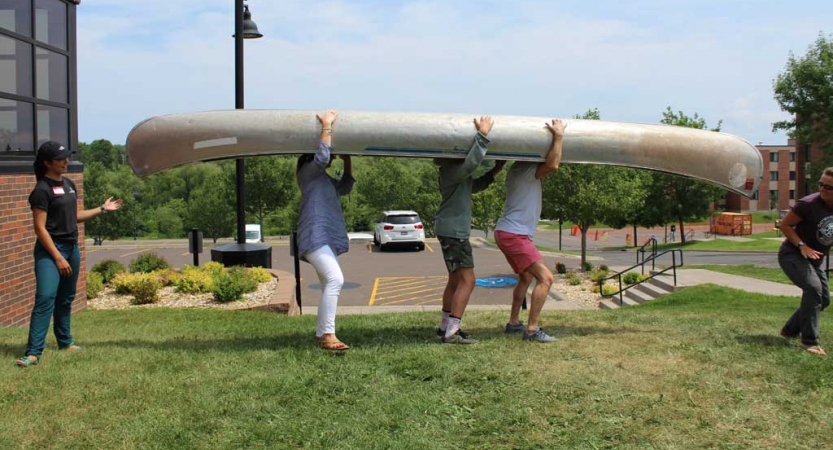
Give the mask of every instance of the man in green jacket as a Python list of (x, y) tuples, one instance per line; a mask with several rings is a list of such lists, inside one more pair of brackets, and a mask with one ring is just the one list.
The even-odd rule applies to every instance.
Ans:
[(495, 123), (490, 116), (482, 116), (479, 120), (475, 118), (474, 124), (478, 132), (466, 158), (462, 160), (440, 159), (434, 160), (439, 166), (439, 180), (442, 199), (434, 225), (449, 275), (443, 295), (442, 322), (436, 333), (441, 336), (441, 343), (456, 344), (473, 344), (478, 342), (460, 329), (461, 320), (475, 285), (474, 265), (470, 241), (472, 213), (472, 194), (486, 189), (493, 181), (504, 165), (504, 161), (497, 161), (492, 169), (481, 177), (474, 179), (473, 175), (481, 164), (486, 154), (489, 141), (486, 137)]

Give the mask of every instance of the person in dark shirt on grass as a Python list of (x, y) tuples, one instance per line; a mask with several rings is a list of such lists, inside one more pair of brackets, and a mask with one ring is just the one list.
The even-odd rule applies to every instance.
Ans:
[(78, 228), (77, 224), (106, 213), (119, 210), (123, 201), (109, 198), (99, 207), (88, 210), (78, 210), (78, 201), (75, 183), (63, 176), (67, 171), (71, 152), (58, 142), (48, 141), (39, 147), (33, 167), (37, 181), (29, 197), (29, 202), (33, 216), (34, 230), (37, 238), (34, 249), (34, 267), (36, 282), (35, 302), (31, 315), (28, 341), (24, 356), (14, 362), (20, 367), (27, 367), (39, 364), (45, 345), (45, 340), (51, 318), (59, 349), (70, 351), (81, 350), (74, 342), (71, 332), (71, 316), (72, 304), (75, 298), (80, 264), (80, 253), (78, 245)]

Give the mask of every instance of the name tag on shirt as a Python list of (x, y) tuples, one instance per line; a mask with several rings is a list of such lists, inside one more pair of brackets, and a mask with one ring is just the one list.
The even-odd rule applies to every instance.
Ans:
[(52, 186), (53, 194), (58, 195), (64, 195), (65, 193), (64, 188), (61, 186)]

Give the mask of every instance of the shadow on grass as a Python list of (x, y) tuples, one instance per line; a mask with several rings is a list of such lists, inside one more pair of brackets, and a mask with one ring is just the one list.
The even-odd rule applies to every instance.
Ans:
[(786, 339), (782, 337), (773, 335), (740, 335), (735, 337), (736, 341), (741, 344), (768, 347), (791, 347), (790, 342)]
[[(212, 337), (207, 334), (182, 337), (161, 336), (156, 340), (138, 338), (134, 339), (99, 340), (94, 336), (89, 336), (80, 344), (87, 349), (108, 348), (133, 349), (176, 350), (194, 352), (212, 352), (217, 351), (238, 352), (291, 349), (299, 350), (317, 347), (312, 330), (305, 329), (296, 331), (276, 330), (274, 334), (261, 334), (250, 336), (231, 335), (226, 337)], [(408, 347), (439, 344), (440, 339), (436, 332), (436, 326), (376, 326), (370, 322), (365, 324), (354, 324), (342, 327), (338, 333), (339, 338), (355, 349), (387, 347)], [(606, 335), (647, 331), (622, 327), (614, 328), (586, 326), (554, 326), (546, 329), (551, 334), (561, 339), (573, 337), (595, 335)], [(510, 335), (505, 334), (502, 327), (491, 327), (487, 328), (464, 328), (484, 344), (490, 341), (508, 339), (520, 339), (520, 334)], [(0, 354), (11, 358), (21, 356), (25, 348), (25, 341), (16, 345), (7, 343), (0, 344)], [(55, 351), (54, 346), (48, 346), (46, 352)]]

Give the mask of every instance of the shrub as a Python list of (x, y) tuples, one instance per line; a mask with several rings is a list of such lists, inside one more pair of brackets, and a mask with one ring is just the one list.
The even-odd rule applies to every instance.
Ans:
[(270, 272), (265, 269), (261, 267), (253, 267), (248, 270), (249, 277), (257, 283), (261, 283), (268, 282), (272, 280), (272, 276)]
[(573, 285), (573, 286), (580, 285), (582, 282), (581, 278), (574, 274), (571, 274), (568, 278), (568, 284)]
[(118, 260), (108, 259), (95, 264), (90, 271), (100, 274), (102, 277), (103, 284), (109, 284), (116, 274), (127, 271), (125, 268)]
[(93, 299), (97, 298), (98, 294), (103, 290), (103, 275), (97, 272), (92, 271), (87, 273), (86, 284), (87, 299)]
[(201, 268), (204, 272), (211, 274), (212, 277), (217, 277), (223, 274), (225, 267), (220, 263), (215, 261), (211, 261), (203, 265)]
[(631, 271), (632, 272), (627, 272), (623, 277), (624, 284), (625, 283), (629, 285), (637, 283), (639, 281), (640, 275), (639, 273)]
[(567, 268), (565, 264), (561, 262), (557, 262), (555, 266), (556, 273), (563, 274), (565, 274), (567, 272)]
[(599, 269), (592, 272), (589, 279), (595, 283), (597, 283), (608, 276), (608, 271)]
[(134, 296), (133, 303), (136, 304), (146, 304), (155, 303), (158, 299), (158, 291), (161, 287), (161, 284), (158, 278), (152, 274), (135, 274), (138, 276), (133, 288), (132, 295)]
[(246, 273), (244, 268), (235, 267), (223, 274), (216, 280), (216, 284), (213, 290), (214, 298), (216, 302), (225, 303), (240, 300), (244, 293), (252, 291), (258, 286)]
[(158, 299), (158, 291), (162, 285), (158, 278), (155, 274), (137, 273), (125, 273), (118, 274), (114, 279), (112, 283), (117, 294), (130, 295), (134, 295), (133, 304), (140, 304), (155, 303)]
[(134, 273), (138, 272), (143, 273), (149, 273), (157, 270), (170, 268), (170, 264), (161, 256), (153, 252), (149, 252), (140, 255), (130, 263), (130, 271)]
[(594, 269), (594, 265), (590, 262), (589, 261), (585, 261), (582, 267), (584, 272), (589, 272), (593, 270)]
[(602, 288), (602, 294), (606, 296), (608, 296), (612, 295), (618, 291), (618, 287), (607, 285), (603, 285)]
[(652, 276), (649, 274), (645, 274), (643, 275), (639, 275), (638, 282), (642, 282), (649, 279)]
[(599, 270), (608, 271), (609, 273), (609, 267), (605, 264), (603, 264), (599, 266)]
[(180, 276), (174, 269), (169, 268), (167, 269), (161, 269), (151, 272), (159, 281), (162, 286), (175, 286), (177, 281)]
[(112, 280), (111, 284), (114, 289), (116, 294), (123, 295), (127, 295), (131, 293), (131, 287), (136, 275), (125, 272), (118, 273)]
[(180, 272), (175, 282), (175, 285), (178, 292), (183, 293), (192, 294), (212, 292), (216, 283), (216, 278), (209, 272), (190, 266), (185, 266)]

